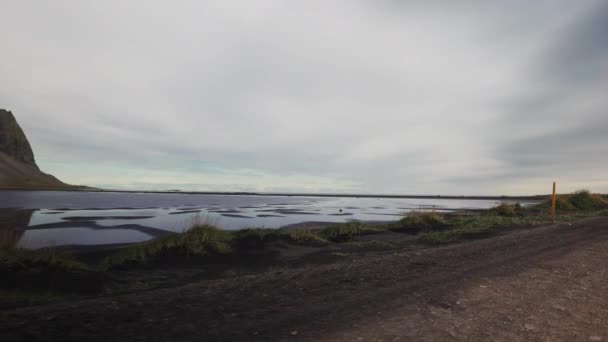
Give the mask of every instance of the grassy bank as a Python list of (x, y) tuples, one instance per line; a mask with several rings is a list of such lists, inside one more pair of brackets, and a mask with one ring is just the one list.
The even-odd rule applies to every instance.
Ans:
[[(227, 268), (255, 264), (274, 265), (283, 252), (301, 249), (312, 251), (325, 261), (332, 256), (346, 256), (352, 253), (392, 249), (400, 246), (396, 241), (409, 244), (435, 245), (487, 237), (512, 229), (538, 226), (551, 223), (549, 214), (550, 202), (546, 201), (538, 205), (525, 208), (517, 204), (505, 204), (477, 213), (466, 212), (446, 214), (434, 212), (414, 212), (398, 221), (380, 225), (373, 225), (356, 222), (332, 225), (318, 229), (247, 229), (236, 231), (225, 231), (208, 224), (196, 224), (187, 231), (132, 245), (112, 253), (100, 262), (93, 265), (76, 261), (73, 257), (50, 250), (31, 251), (0, 249), (0, 274), (3, 280), (0, 284), (0, 289), (27, 291), (53, 291), (67, 293), (97, 293), (103, 290), (116, 272), (156, 268), (173, 269), (178, 266), (223, 265)], [(578, 192), (574, 194), (558, 196), (558, 222), (566, 222), (590, 216), (608, 216), (608, 199), (585, 192)]]
[(235, 231), (225, 231), (210, 225), (196, 225), (187, 231), (125, 248), (105, 259), (103, 263), (103, 268), (118, 269), (158, 264), (191, 263), (228, 263), (237, 262), (251, 256), (259, 258), (270, 257), (275, 254), (277, 248), (286, 248), (286, 245), (313, 246), (325, 246), (332, 243), (339, 243), (351, 241), (357, 236), (382, 232), (383, 228), (370, 226), (356, 222), (328, 226), (318, 230), (298, 229), (292, 230), (252, 228)]
[[(441, 244), (470, 239), (489, 237), (507, 229), (530, 227), (552, 223), (547, 209), (551, 203), (547, 201), (533, 207), (525, 208), (517, 204), (503, 204), (477, 214), (445, 215), (434, 212), (414, 212), (396, 222), (380, 225), (372, 225), (356, 222), (332, 225), (318, 230), (247, 229), (235, 232), (223, 231), (208, 225), (197, 226), (184, 233), (129, 247), (106, 260), (106, 265), (111, 268), (118, 267), (127, 267), (165, 262), (214, 262), (251, 255), (254, 250), (259, 257), (264, 251), (281, 244), (310, 245), (318, 246), (350, 242), (362, 236), (383, 233), (393, 233), (415, 235), (417, 242), (425, 244)], [(608, 211), (608, 201), (601, 196), (582, 191), (571, 195), (562, 195), (559, 199), (560, 206), (557, 222), (566, 222), (589, 216), (606, 215)]]
[[(444, 225), (432, 227), (423, 231), (419, 238), (420, 242), (428, 244), (443, 244), (462, 240), (489, 237), (507, 229), (538, 226), (552, 223), (550, 215), (551, 200), (548, 199), (537, 205), (526, 209), (518, 204), (503, 204), (485, 211), (477, 215), (456, 217), (449, 220), (448, 227)], [(556, 207), (557, 213), (556, 222), (568, 222), (587, 217), (598, 216), (608, 216), (608, 200), (603, 196), (592, 194), (587, 191), (580, 191), (573, 194), (561, 195), (556, 199)]]

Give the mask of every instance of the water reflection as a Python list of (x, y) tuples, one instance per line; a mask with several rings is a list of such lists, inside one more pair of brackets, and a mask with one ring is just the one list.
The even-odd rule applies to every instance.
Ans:
[(115, 247), (120, 245), (141, 242), (151, 239), (152, 236), (137, 230), (129, 229), (103, 229), (103, 230), (87, 228), (58, 228), (56, 229), (29, 229), (20, 237), (17, 247), (27, 249), (36, 249), (48, 247), (55, 248), (74, 248), (86, 246), (94, 246)]
[(14, 248), (21, 238), (29, 225), (30, 221), (35, 210), (29, 209), (14, 209), (0, 208), (0, 248)]

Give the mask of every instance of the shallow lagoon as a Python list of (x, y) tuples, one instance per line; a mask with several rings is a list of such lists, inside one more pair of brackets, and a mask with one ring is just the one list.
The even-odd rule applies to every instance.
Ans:
[(492, 207), (502, 202), (498, 200), (382, 198), (270, 196), (188, 194), (172, 193), (126, 193), (92, 192), (30, 191), (0, 191), (0, 243), (9, 244), (32, 249), (50, 247), (112, 245), (139, 242), (174, 232), (184, 231), (194, 222), (211, 223), (223, 229), (232, 230), (253, 227), (278, 228), (305, 222), (390, 221), (394, 221), (411, 211), (422, 210), (448, 211), (463, 209), (483, 209)]

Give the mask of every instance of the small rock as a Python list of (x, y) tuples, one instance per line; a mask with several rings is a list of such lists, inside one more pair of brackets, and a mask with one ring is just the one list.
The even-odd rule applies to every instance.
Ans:
[(530, 324), (525, 324), (524, 326), (525, 330), (532, 331), (536, 331), (536, 327), (534, 325)]
[(595, 336), (590, 336), (589, 339), (591, 341), (602, 341), (602, 338), (599, 336), (593, 335)]
[(553, 305), (553, 308), (560, 311), (566, 311), (566, 308), (563, 306), (556, 304), (557, 305)]
[(293, 336), (297, 336), (298, 335), (298, 331), (296, 330), (292, 331), (291, 331), (290, 335)]

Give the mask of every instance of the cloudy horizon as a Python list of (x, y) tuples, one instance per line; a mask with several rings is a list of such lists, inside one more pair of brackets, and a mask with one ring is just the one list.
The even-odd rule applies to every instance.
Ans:
[(29, 138), (41, 168), (68, 183), (120, 189), (415, 194), (519, 195), (547, 193), (555, 178), (562, 193), (587, 188), (596, 192), (608, 192), (606, 133), (608, 129), (608, 1), (466, 1), (327, 1), (285, 2), (277, 0), (245, 1), (120, 1), (88, 2), (60, 0), (51, 2), (5, 1), (0, 6), (0, 39), (3, 49), (0, 70), (0, 106), (13, 112)]

